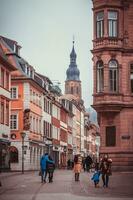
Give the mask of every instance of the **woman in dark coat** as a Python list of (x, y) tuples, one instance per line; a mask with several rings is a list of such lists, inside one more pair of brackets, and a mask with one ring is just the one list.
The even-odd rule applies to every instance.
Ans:
[[(55, 168), (55, 164), (50, 162), (47, 162), (46, 166), (47, 172), (49, 175), (49, 183), (52, 182), (53, 182), (53, 175)], [(53, 161), (51, 157), (49, 155), (49, 160)]]
[(100, 166), (101, 173), (102, 173), (103, 187), (108, 187), (109, 180), (109, 176), (112, 174), (111, 170), (111, 166), (112, 160), (108, 158), (108, 156), (109, 155), (105, 154), (101, 161)]

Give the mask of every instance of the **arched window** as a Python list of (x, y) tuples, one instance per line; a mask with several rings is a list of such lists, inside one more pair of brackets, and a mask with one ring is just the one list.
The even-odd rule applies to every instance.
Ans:
[(18, 149), (14, 146), (10, 146), (10, 162), (13, 163), (18, 163)]
[(73, 86), (71, 86), (71, 93), (72, 95), (74, 91), (73, 90)]
[(110, 60), (109, 63), (109, 88), (110, 92), (117, 92), (118, 90), (118, 64), (116, 60)]
[(79, 93), (79, 88), (78, 85), (76, 89), (78, 90), (76, 91), (78, 95)]
[(103, 92), (104, 84), (104, 75), (103, 62), (102, 61), (98, 61), (97, 64), (97, 92)]

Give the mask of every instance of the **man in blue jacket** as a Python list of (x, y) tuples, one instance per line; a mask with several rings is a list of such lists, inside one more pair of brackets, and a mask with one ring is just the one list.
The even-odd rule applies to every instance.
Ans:
[(49, 160), (48, 155), (48, 153), (45, 153), (41, 158), (40, 162), (41, 172), (41, 178), (42, 182), (46, 183), (46, 175), (47, 177), (46, 166), (47, 162), (51, 163), (55, 163), (51, 160)]

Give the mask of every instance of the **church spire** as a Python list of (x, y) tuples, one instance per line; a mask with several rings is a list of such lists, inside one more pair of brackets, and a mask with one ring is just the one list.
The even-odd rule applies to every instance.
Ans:
[(81, 89), (80, 72), (78, 68), (77, 69), (76, 58), (77, 56), (75, 50), (75, 42), (73, 38), (72, 45), (72, 50), (70, 54), (70, 64), (66, 72), (65, 90), (65, 94), (70, 94), (74, 96), (74, 98), (75, 96), (77, 100), (79, 103), (82, 99)]
[(79, 75), (80, 75), (79, 69), (77, 68), (76, 59), (77, 56), (75, 50), (74, 46), (75, 42), (73, 38), (73, 45), (72, 50), (70, 54), (70, 63), (69, 67), (66, 72), (67, 77), (66, 80), (73, 80), (80, 81)]

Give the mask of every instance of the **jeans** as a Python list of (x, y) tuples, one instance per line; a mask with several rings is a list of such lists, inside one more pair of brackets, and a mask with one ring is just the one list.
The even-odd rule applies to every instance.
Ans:
[(107, 174), (103, 174), (102, 177), (103, 182), (103, 186), (109, 187), (108, 186), (109, 180), (109, 176)]
[(49, 172), (49, 182), (53, 182), (53, 172)]
[(41, 169), (41, 181), (43, 182), (44, 181), (45, 183), (47, 175), (47, 171), (43, 169)]

